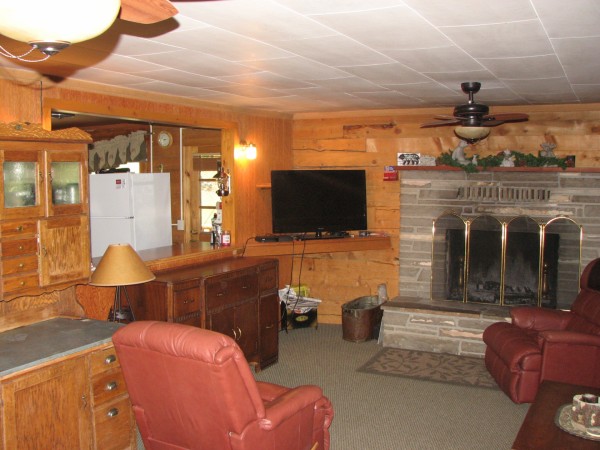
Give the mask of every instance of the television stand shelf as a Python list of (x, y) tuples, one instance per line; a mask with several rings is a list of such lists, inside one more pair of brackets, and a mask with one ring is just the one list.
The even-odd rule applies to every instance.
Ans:
[(274, 242), (257, 242), (249, 241), (245, 249), (244, 256), (269, 256), (286, 255), (340, 252), (376, 250), (383, 250), (391, 248), (391, 241), (389, 236), (371, 236), (367, 237), (351, 237), (336, 239), (319, 239), (300, 241)]

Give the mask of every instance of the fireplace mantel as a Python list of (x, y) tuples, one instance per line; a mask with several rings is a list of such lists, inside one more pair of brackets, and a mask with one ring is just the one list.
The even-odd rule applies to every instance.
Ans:
[[(490, 167), (488, 168), (478, 170), (478, 173), (483, 172), (527, 172), (550, 173), (554, 172), (577, 173), (600, 173), (600, 167), (593, 167), (569, 168), (563, 169), (559, 167)], [(447, 165), (439, 165), (435, 166), (393, 166), (395, 171), (463, 171), (463, 168)]]

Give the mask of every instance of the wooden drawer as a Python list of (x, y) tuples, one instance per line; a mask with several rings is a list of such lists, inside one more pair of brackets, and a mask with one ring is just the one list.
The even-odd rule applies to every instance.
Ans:
[(278, 285), (277, 272), (276, 267), (272, 266), (274, 267), (269, 267), (264, 269), (259, 272), (259, 288), (261, 292), (264, 291), (276, 288)]
[(179, 322), (182, 320), (176, 320), (179, 318), (188, 317), (192, 313), (201, 311), (200, 298), (200, 291), (199, 287), (194, 287), (189, 289), (175, 291), (173, 294), (173, 313), (175, 322)]
[(3, 277), (2, 282), (3, 292), (4, 294), (14, 292), (25, 289), (34, 288), (39, 286), (38, 274), (30, 274), (32, 275), (21, 276)]
[(96, 448), (104, 450), (121, 450), (130, 447), (131, 428), (133, 428), (131, 407), (130, 402), (128, 397), (123, 397), (113, 402), (109, 402), (94, 409), (94, 413)]
[(10, 259), (2, 261), (2, 272), (1, 272), (3, 276), (11, 275), (28, 272), (37, 272), (38, 264), (38, 259), (37, 255), (24, 256), (26, 257)]
[(28, 235), (33, 235), (37, 233), (37, 221), (33, 220), (25, 220), (21, 221), (15, 221), (3, 222), (0, 226), (0, 236), (3, 238), (16, 237)]
[(127, 393), (124, 377), (120, 368), (113, 368), (108, 371), (100, 373), (92, 377), (92, 387), (94, 399), (94, 405), (98, 406), (103, 403)]
[(226, 305), (233, 304), (248, 298), (257, 296), (258, 290), (258, 278), (256, 272), (246, 273), (236, 277), (220, 277), (207, 281), (205, 286), (206, 292), (206, 306), (207, 310), (215, 309)]
[(3, 241), (1, 245), (2, 251), (2, 256), (5, 257), (21, 256), (29, 254), (37, 254), (37, 240), (34, 236), (32, 238), (12, 240)]
[(111, 369), (120, 367), (118, 359), (114, 347), (111, 346), (105, 349), (92, 353), (90, 360), (90, 367), (92, 376), (96, 375), (100, 373)]

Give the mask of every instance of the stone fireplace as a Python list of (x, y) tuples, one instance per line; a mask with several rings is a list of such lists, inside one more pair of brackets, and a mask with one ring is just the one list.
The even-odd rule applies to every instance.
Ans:
[[(518, 168), (492, 170), (472, 174), (446, 167), (420, 167), (400, 170), (399, 297), (385, 308), (381, 341), (388, 346), (482, 356), (484, 348), (480, 335), (487, 325), (498, 320), (508, 320), (508, 308), (513, 305), (531, 304), (568, 309), (577, 292), (580, 271), (589, 261), (600, 256), (600, 171), (592, 169)], [(490, 293), (490, 299), (503, 288), (503, 301), (481, 301), (481, 297), (452, 293), (452, 284), (464, 283), (463, 289), (469, 289), (469, 280), (450, 273), (463, 263), (458, 256), (452, 261), (448, 253), (448, 236), (454, 234), (454, 246), (461, 249), (460, 235), (464, 236), (464, 223), (484, 234), (483, 241), (489, 241), (493, 233), (532, 233), (531, 237), (539, 243), (540, 229), (545, 237), (544, 256), (538, 263), (520, 261), (505, 247), (506, 273), (486, 281), (478, 275), (470, 284)], [(520, 264), (534, 266), (530, 271), (537, 274), (533, 283), (524, 288), (515, 278), (522, 269), (510, 270)], [(511, 289), (532, 290), (531, 295), (509, 295)], [(484, 246), (483, 253), (495, 251), (504, 243)], [(473, 269), (467, 265), (462, 277), (474, 276)], [(549, 263), (551, 252), (555, 252), (555, 263)], [(434, 231), (432, 232), (434, 222), (441, 219)]]

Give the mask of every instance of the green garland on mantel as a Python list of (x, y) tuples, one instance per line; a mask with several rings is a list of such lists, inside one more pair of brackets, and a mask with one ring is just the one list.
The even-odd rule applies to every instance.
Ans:
[[(505, 158), (504, 152), (500, 152), (496, 155), (487, 156), (477, 160), (477, 165), (470, 162), (467, 164), (461, 164), (452, 158), (452, 151), (450, 151), (441, 154), (436, 160), (437, 165), (444, 165), (462, 168), (464, 170), (469, 173), (473, 173), (493, 167), (500, 167)], [(537, 156), (531, 154), (527, 154), (515, 151), (511, 151), (510, 156), (514, 158), (514, 167), (559, 167), (563, 169), (567, 168), (566, 158)]]

